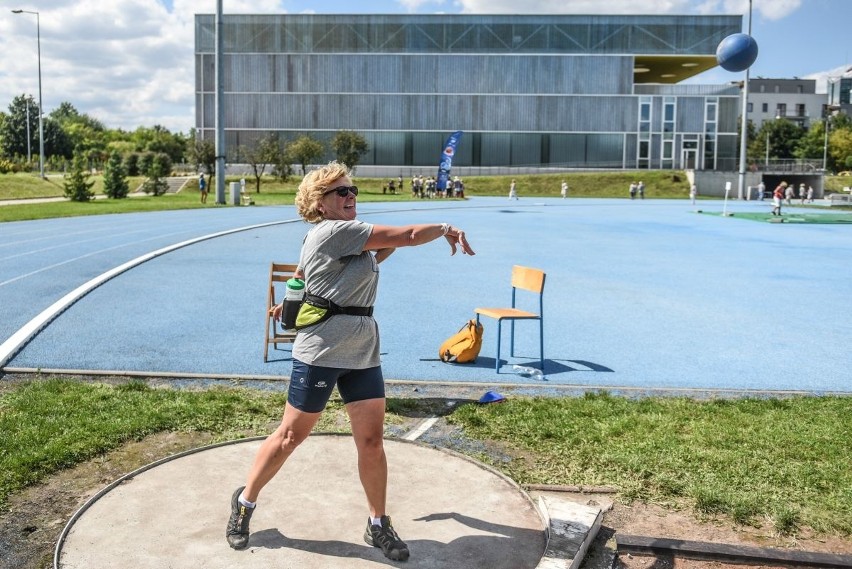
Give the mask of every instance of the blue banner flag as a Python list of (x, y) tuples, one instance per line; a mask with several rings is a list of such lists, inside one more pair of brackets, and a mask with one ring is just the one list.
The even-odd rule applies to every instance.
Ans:
[(449, 136), (444, 146), (439, 167), (437, 182), (437, 187), (440, 191), (446, 189), (456, 148), (460, 141), (463, 131), (456, 131)]

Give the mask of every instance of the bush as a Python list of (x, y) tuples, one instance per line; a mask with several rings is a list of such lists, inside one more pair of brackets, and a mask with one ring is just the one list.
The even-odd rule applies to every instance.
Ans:
[(8, 160), (4, 159), (0, 159), (0, 174), (14, 173), (19, 171), (18, 165)]
[(129, 186), (123, 164), (120, 156), (117, 152), (113, 152), (110, 157), (105, 167), (103, 185), (104, 183), (104, 193), (110, 198), (117, 199), (126, 198), (129, 192)]
[(168, 189), (168, 184), (163, 178), (164, 172), (167, 172), (168, 170), (163, 169), (163, 165), (162, 160), (154, 160), (148, 172), (148, 178), (143, 185), (143, 191), (147, 194), (152, 194), (155, 196), (159, 196), (165, 194)]
[(139, 163), (139, 155), (136, 153), (131, 153), (124, 157), (124, 168), (127, 176), (140, 176)]
[(73, 159), (70, 174), (66, 176), (66, 181), (63, 183), (65, 196), (70, 198), (72, 201), (83, 202), (87, 202), (93, 198), (95, 194), (90, 190), (95, 183), (89, 181), (90, 174), (86, 166), (86, 161), (82, 154), (76, 154)]

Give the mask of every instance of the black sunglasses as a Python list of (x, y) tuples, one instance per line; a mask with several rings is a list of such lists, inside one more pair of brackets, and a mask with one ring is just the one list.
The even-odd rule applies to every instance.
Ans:
[(359, 191), (358, 187), (353, 185), (354, 186), (341, 186), (327, 191), (322, 195), (326, 195), (335, 191), (339, 197), (346, 197), (350, 192), (357, 197)]

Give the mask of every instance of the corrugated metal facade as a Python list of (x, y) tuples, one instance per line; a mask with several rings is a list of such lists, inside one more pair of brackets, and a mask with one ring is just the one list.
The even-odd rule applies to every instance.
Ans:
[[(366, 137), (371, 149), (363, 164), (424, 166), (436, 163), (448, 132), (466, 131), (453, 163), (459, 166), (505, 166), (636, 167), (639, 95), (652, 99), (650, 167), (661, 167), (663, 98), (676, 98), (674, 167), (680, 167), (680, 142), (685, 134), (705, 135), (705, 104), (709, 97), (719, 101), (717, 152), (726, 152), (736, 144), (722, 144), (722, 138), (736, 136), (738, 91), (730, 87), (633, 85), (634, 56), (645, 54), (711, 54), (724, 36), (739, 31), (740, 16), (657, 16), (283, 15), (228, 15), (224, 17), (224, 109), (228, 160), (237, 161), (239, 146), (249, 146), (271, 131), (284, 142), (306, 133), (326, 143), (338, 130), (354, 130)], [(214, 17), (200, 14), (196, 18), (196, 128), (203, 137), (215, 138)]]

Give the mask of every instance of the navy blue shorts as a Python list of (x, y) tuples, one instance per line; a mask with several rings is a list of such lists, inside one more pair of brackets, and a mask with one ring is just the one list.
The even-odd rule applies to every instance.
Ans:
[(324, 409), (336, 384), (344, 403), (385, 397), (385, 390), (381, 366), (363, 369), (334, 368), (310, 365), (293, 358), (293, 366), (288, 393), (288, 401), (290, 405), (304, 412), (317, 413)]

